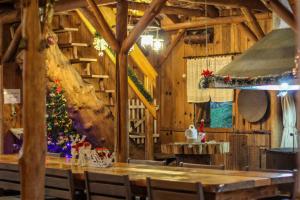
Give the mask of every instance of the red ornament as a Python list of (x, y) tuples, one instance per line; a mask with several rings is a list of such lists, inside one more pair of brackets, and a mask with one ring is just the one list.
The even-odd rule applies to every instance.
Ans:
[(204, 71), (200, 74), (206, 78), (208, 78), (212, 76), (213, 76), (213, 71), (211, 71), (207, 69), (208, 70), (202, 70)]
[(232, 80), (230, 76), (228, 74), (228, 76), (224, 78), (224, 82), (227, 83), (231, 82)]
[(201, 119), (200, 125), (198, 129), (198, 132), (204, 133), (204, 119)]
[(58, 87), (57, 87), (56, 91), (57, 93), (61, 93), (62, 89), (60, 86)]

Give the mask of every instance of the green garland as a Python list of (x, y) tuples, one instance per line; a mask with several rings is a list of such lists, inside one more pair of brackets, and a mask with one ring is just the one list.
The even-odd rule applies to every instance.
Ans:
[(270, 85), (282, 82), (288, 82), (292, 79), (294, 79), (294, 75), (291, 71), (278, 75), (261, 76), (250, 78), (252, 77), (239, 77), (221, 76), (215, 75), (213, 74), (204, 76), (202, 72), (202, 77), (200, 80), (199, 84), (199, 88), (206, 88), (213, 87), (216, 85), (222, 85), (222, 87), (245, 87), (261, 85)]
[[(153, 103), (153, 98), (150, 94), (145, 88), (143, 84), (138, 78), (136, 74), (132, 68), (132, 67), (128, 65), (128, 70), (127, 68), (128, 75), (129, 77), (136, 86), (141, 93), (147, 100), (149, 103)], [(107, 47), (112, 54), (116, 56), (115, 52), (109, 47), (111, 46), (109, 46)], [(101, 38), (100, 34), (96, 32), (95, 37), (97, 37)]]
[(134, 71), (129, 66), (127, 70), (128, 74), (129, 77), (137, 87), (138, 89), (147, 100), (150, 104), (151, 103), (153, 102), (153, 98), (144, 87), (143, 83), (141, 83), (141, 82), (138, 78)]

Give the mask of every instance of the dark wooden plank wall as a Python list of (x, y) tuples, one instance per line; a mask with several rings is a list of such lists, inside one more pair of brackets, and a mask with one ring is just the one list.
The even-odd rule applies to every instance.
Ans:
[[(178, 141), (185, 141), (184, 135), (184, 131), (189, 125), (193, 123), (194, 115), (194, 104), (187, 103), (186, 88), (186, 78), (182, 75), (186, 73), (186, 62), (183, 57), (194, 56), (204, 56), (206, 53), (205, 45), (187, 45), (181, 40), (165, 63), (160, 69), (161, 78), (160, 85), (160, 131), (162, 143)], [(208, 140), (231, 141), (231, 153), (225, 156), (217, 155), (213, 157), (213, 164), (225, 164), (228, 169), (240, 169), (247, 165), (251, 168), (257, 168), (261, 165), (264, 165), (264, 161), (260, 164), (260, 148), (269, 148), (271, 138), (269, 134), (255, 134), (251, 131), (255, 130), (264, 131), (271, 131), (270, 109), (263, 120), (257, 123), (247, 123), (239, 113), (236, 102), (234, 102), (233, 107), (234, 125), (233, 129), (208, 129)], [(254, 43), (241, 32), (237, 24), (228, 24), (226, 25), (218, 25), (214, 26), (214, 43), (208, 45), (208, 55), (215, 55), (233, 53), (241, 53), (253, 45)], [(262, 28), (266, 33), (271, 31), (271, 19), (260, 21)], [(235, 92), (235, 100), (239, 92), (237, 89)], [(237, 131), (245, 133), (235, 134)]]

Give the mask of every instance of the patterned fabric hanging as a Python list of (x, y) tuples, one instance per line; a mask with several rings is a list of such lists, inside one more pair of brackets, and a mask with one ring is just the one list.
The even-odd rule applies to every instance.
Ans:
[(199, 89), (199, 83), (202, 76), (201, 75), (202, 72), (207, 69), (215, 73), (217, 72), (232, 61), (232, 56), (216, 56), (216, 57), (189, 59), (187, 61), (187, 98), (188, 102), (193, 103), (198, 103), (207, 102), (211, 100), (213, 102), (224, 102), (233, 101), (233, 90), (229, 89)]

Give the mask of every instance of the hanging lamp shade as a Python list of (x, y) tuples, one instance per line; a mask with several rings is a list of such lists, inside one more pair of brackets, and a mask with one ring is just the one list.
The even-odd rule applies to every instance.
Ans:
[(294, 76), (295, 72), (296, 36), (293, 30), (289, 28), (285, 29), (280, 29), (274, 30), (263, 38), (242, 54), (236, 58), (229, 64), (215, 74), (210, 83), (210, 87), (223, 88), (255, 89), (268, 90), (299, 90), (300, 88), (299, 81)]

